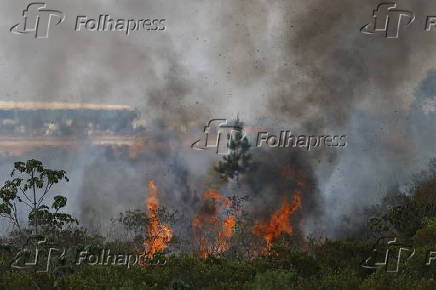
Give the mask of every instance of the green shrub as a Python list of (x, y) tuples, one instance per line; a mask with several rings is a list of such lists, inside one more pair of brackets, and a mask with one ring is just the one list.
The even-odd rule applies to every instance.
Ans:
[(363, 281), (359, 289), (364, 290), (411, 290), (409, 289), (417, 290), (427, 290), (436, 289), (436, 282), (432, 280), (418, 279), (408, 274), (392, 273), (388, 273), (384, 271), (380, 270), (373, 274)]
[(260, 273), (255, 276), (254, 281), (250, 283), (249, 288), (255, 290), (271, 290), (292, 289), (296, 284), (297, 280), (298, 276), (297, 276), (296, 272), (286, 270), (276, 269), (274, 270), (270, 270), (263, 273)]

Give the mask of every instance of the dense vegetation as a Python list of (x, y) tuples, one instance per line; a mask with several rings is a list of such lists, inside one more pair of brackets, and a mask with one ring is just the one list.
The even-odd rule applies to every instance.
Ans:
[[(0, 189), (0, 214), (16, 225), (15, 230), (0, 241), (0, 289), (436, 289), (436, 261), (427, 266), (432, 251), (436, 251), (436, 166), (432, 165), (415, 180), (411, 193), (407, 195), (395, 189), (388, 193), (381, 203), (367, 210), (365, 218), (368, 222), (342, 240), (334, 240), (305, 238), (302, 242), (295, 243), (296, 236), (284, 236), (276, 240), (270, 251), (247, 258), (239, 254), (237, 248), (231, 248), (224, 253), (201, 258), (193, 253), (159, 253), (142, 265), (125, 265), (124, 255), (115, 263), (105, 263), (102, 252), (110, 250), (112, 254), (138, 254), (144, 238), (143, 226), (150, 222), (145, 212), (131, 211), (124, 213), (115, 221), (125, 227), (133, 235), (126, 241), (110, 241), (100, 236), (89, 234), (78, 225), (75, 218), (61, 211), (68, 201), (57, 194), (52, 204), (46, 204), (44, 192), (59, 182), (67, 180), (65, 171), (45, 169), (39, 161), (16, 162), (12, 178)], [(27, 226), (18, 225), (14, 211), (23, 199), (20, 191), (22, 187), (30, 192)], [(31, 266), (24, 264), (32, 259), (33, 249), (39, 240), (41, 252), (37, 265)], [(397, 237), (396, 242), (390, 245), (391, 254), (387, 265), (378, 265), (388, 248), (387, 243)], [(62, 248), (65, 252), (54, 250), (49, 269), (45, 271), (49, 248)], [(159, 215), (169, 223), (174, 216), (160, 207)], [(236, 226), (234, 239), (241, 238), (244, 229), (240, 227), (241, 221)], [(42, 197), (33, 199), (33, 189), (41, 191)], [(406, 249), (400, 257), (396, 272), (398, 250), (402, 247)], [(100, 261), (88, 259), (93, 253)], [(78, 264), (81, 257), (88, 262)], [(116, 260), (111, 257), (107, 261)]]

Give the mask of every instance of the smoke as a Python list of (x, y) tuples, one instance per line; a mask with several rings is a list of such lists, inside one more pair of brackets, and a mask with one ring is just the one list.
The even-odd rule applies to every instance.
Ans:
[[(344, 152), (315, 169), (318, 181), (324, 213), (306, 220), (307, 231), (323, 231), (334, 237), (346, 235), (366, 220), (361, 218), (365, 207), (377, 203), (389, 189), (395, 185), (405, 186), (410, 180), (411, 175), (425, 167), (434, 154), (421, 140), (433, 137), (436, 130), (430, 129), (425, 132), (419, 129), (426, 127), (426, 123), (421, 117), (423, 110), (415, 105), (415, 88), (419, 86), (427, 71), (434, 67), (429, 49), (435, 41), (432, 34), (424, 32), (424, 18), (436, 8), (424, 1), (399, 3), (401, 9), (413, 11), (417, 17), (415, 25), (401, 31), (400, 38), (395, 40), (363, 36), (358, 33), (358, 28), (370, 21), (371, 13), (378, 3), (374, 1), (367, 3), (344, 3), (340, 1), (329, 2), (328, 7), (318, 1), (313, 1), (299, 18), (299, 28), (289, 48), (296, 57), (299, 76), (303, 72), (304, 78), (296, 84), (290, 84), (288, 94), (293, 95), (296, 101), (286, 101), (281, 97), (273, 99), (273, 107), (301, 119), (306, 127), (322, 130), (340, 129), (348, 138), (348, 146)], [(314, 113), (308, 116), (307, 111)]]
[[(344, 216), (351, 216), (350, 228), (363, 222), (357, 215), (364, 207), (376, 203), (392, 185), (406, 183), (411, 174), (425, 167), (433, 153), (429, 142), (436, 132), (428, 123), (435, 118), (429, 113), (424, 117), (421, 103), (416, 100), (416, 90), (429, 71), (435, 67), (432, 52), (436, 38), (431, 32), (424, 32), (425, 16), (436, 9), (436, 5), (422, 0), (397, 3), (401, 9), (412, 11), (418, 16), (414, 24), (401, 29), (399, 39), (387, 39), (380, 35), (362, 35), (359, 28), (370, 22), (372, 13), (379, 2), (309, 1), (296, 2), (231, 0), (209, 3), (193, 0), (177, 3), (170, 1), (148, 2), (133, 0), (122, 2), (111, 0), (78, 3), (65, 1), (47, 2), (48, 7), (66, 12), (66, 22), (52, 29), (48, 39), (38, 40), (9, 33), (8, 28), (21, 20), (22, 3), (11, 0), (1, 14), (0, 77), (1, 101), (67, 102), (101, 104), (126, 105), (136, 109), (151, 141), (137, 161), (115, 160), (100, 149), (88, 148), (73, 153), (43, 156), (44, 161), (72, 172), (74, 186), (69, 188), (74, 210), (85, 224), (100, 224), (124, 209), (142, 206), (146, 191), (146, 178), (156, 178), (166, 204), (190, 212), (196, 203), (194, 191), (203, 192), (208, 169), (217, 156), (190, 151), (189, 144), (196, 140), (206, 122), (213, 118), (231, 118), (237, 115), (248, 125), (260, 127), (287, 128), (304, 135), (327, 134), (347, 135), (348, 146), (341, 151), (322, 149), (312, 152), (293, 152), (274, 150), (263, 164), (265, 169), (258, 171), (248, 187), (256, 192), (257, 204), (277, 203), (275, 192), (284, 189), (273, 185), (280, 177), (265, 168), (280, 168), (291, 162), (301, 166), (313, 180), (312, 195), (308, 200), (307, 215), (302, 222), (305, 233), (319, 232), (334, 237), (344, 235), (347, 231), (340, 222)], [(162, 32), (136, 32), (127, 36), (120, 32), (73, 32), (76, 15), (96, 17), (100, 14), (123, 18), (165, 18), (167, 29)], [(425, 85), (426, 98), (432, 100), (435, 91), (431, 85)], [(298, 162), (288, 156), (297, 156)]]

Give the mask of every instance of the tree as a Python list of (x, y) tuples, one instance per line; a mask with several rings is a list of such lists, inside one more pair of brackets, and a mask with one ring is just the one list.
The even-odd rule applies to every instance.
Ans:
[(8, 218), (21, 231), (21, 227), (19, 217), (20, 204), (29, 209), (28, 218), (29, 222), (34, 228), (34, 234), (38, 234), (38, 231), (41, 226), (48, 229), (61, 229), (64, 225), (79, 222), (70, 215), (58, 211), (65, 206), (67, 201), (66, 197), (59, 195), (54, 196), (54, 200), (51, 206), (51, 208), (45, 204), (47, 196), (54, 185), (64, 180), (68, 182), (69, 180), (64, 170), (56, 170), (45, 168), (40, 161), (32, 159), (25, 162), (14, 162), (14, 168), (10, 175), (13, 179), (7, 180), (0, 189), (0, 216)]
[(250, 145), (247, 138), (243, 133), (244, 124), (238, 118), (232, 122), (232, 126), (235, 130), (227, 136), (228, 144), (229, 154), (223, 157), (223, 161), (219, 161), (218, 166), (215, 167), (215, 170), (219, 173), (221, 178), (224, 180), (235, 179), (237, 183), (240, 175), (245, 173), (251, 166), (251, 154), (249, 153)]
[[(143, 233), (144, 233), (144, 228), (148, 228), (152, 224), (153, 220), (148, 213), (144, 210), (135, 209), (133, 210), (128, 210), (124, 212), (119, 214), (119, 216), (115, 221), (113, 218), (113, 221), (121, 225), (125, 230), (123, 237), (127, 239), (133, 238), (134, 241), (143, 244), (144, 240)], [(170, 211), (165, 207), (158, 207), (154, 213), (160, 222), (172, 224), (175, 224), (176, 220), (177, 211)], [(145, 240), (149, 240), (153, 241), (158, 237), (154, 236), (146, 236)]]

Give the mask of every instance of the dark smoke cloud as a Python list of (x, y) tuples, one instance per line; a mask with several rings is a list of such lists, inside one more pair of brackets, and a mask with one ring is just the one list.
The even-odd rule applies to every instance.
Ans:
[[(426, 166), (428, 161), (434, 154), (417, 144), (416, 139), (411, 136), (412, 132), (425, 136), (415, 129), (423, 127), (426, 123), (410, 118), (410, 105), (414, 97), (414, 90), (427, 71), (434, 66), (429, 49), (434, 44), (435, 38), (431, 33), (424, 33), (424, 19), (436, 7), (424, 1), (399, 3), (401, 9), (412, 10), (417, 14), (416, 24), (401, 31), (400, 39), (390, 39), (359, 34), (358, 28), (369, 22), (373, 10), (378, 3), (374, 1), (354, 3), (341, 1), (332, 1), (327, 4), (319, 1), (312, 1), (296, 19), (295, 36), (289, 42), (289, 53), (295, 56), (295, 66), (279, 76), (287, 75), (291, 83), (285, 92), (272, 97), (271, 107), (299, 120), (306, 128), (323, 131), (336, 128), (347, 134), (349, 142), (346, 150), (328, 163), (320, 166), (315, 171), (318, 177), (324, 208), (325, 223), (320, 223), (320, 215), (307, 221), (308, 227), (316, 231), (323, 227), (332, 236), (344, 235), (349, 230), (365, 221), (361, 218), (364, 208), (379, 201), (389, 188), (396, 184), (404, 185), (412, 173)], [(342, 227), (344, 216), (349, 216), (349, 228)], [(429, 130), (429, 136), (434, 136), (435, 130)]]

